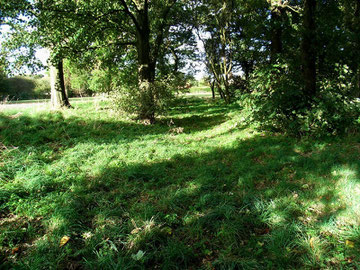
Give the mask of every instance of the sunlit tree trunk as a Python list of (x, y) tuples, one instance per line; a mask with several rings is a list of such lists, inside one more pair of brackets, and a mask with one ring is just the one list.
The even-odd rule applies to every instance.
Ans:
[(315, 20), (316, 0), (304, 0), (303, 28), (303, 34), (301, 48), (302, 53), (304, 88), (304, 94), (308, 97), (306, 98), (312, 99), (316, 93), (316, 25)]
[(51, 63), (50, 66), (50, 73), (51, 95), (51, 103), (53, 108), (63, 108), (65, 107), (70, 108), (71, 106), (69, 102), (65, 88), (65, 84), (63, 66), (63, 61), (61, 60), (57, 60), (56, 63)]

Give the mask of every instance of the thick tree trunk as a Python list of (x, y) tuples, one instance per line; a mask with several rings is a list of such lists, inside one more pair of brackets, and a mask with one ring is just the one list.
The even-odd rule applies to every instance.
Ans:
[(63, 107), (71, 108), (71, 106), (69, 102), (65, 88), (65, 84), (63, 66), (63, 62), (64, 61), (60, 60), (55, 64), (51, 64), (50, 67), (50, 72), (51, 94), (51, 103), (53, 108), (65, 108)]
[(271, 13), (272, 28), (271, 31), (271, 44), (270, 59), (271, 63), (274, 63), (278, 57), (282, 52), (283, 48), (282, 39), (282, 15), (283, 17), (282, 11), (278, 9), (279, 10), (273, 10)]
[(138, 85), (140, 93), (141, 100), (140, 101), (140, 106), (139, 119), (150, 120), (150, 123), (154, 123), (155, 119), (155, 97), (153, 91), (153, 86), (155, 79), (155, 72), (156, 62), (151, 60), (150, 49), (150, 32), (147, 9), (145, 8), (139, 12), (138, 21), (140, 25), (140, 29), (138, 29), (137, 34), (137, 42), (138, 64)]
[(305, 0), (304, 3), (303, 26), (303, 37), (301, 46), (303, 67), (304, 93), (310, 101), (315, 95), (316, 93), (316, 25), (315, 20), (316, 0)]

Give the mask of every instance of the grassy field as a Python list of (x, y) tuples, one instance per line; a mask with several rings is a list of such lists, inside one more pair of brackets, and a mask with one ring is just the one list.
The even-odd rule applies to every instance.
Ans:
[(107, 102), (75, 103), (73, 109), (62, 111), (33, 110), (29, 108), (20, 111), (6, 110), (0, 113), (0, 269), (360, 269), (360, 136), (354, 134), (343, 137), (320, 139), (297, 139), (259, 132), (245, 125), (241, 109), (236, 105), (226, 107), (209, 99), (184, 98), (153, 126), (128, 119), (110, 109)]

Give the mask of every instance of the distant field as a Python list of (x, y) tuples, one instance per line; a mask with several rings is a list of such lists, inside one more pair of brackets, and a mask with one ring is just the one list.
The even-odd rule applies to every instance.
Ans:
[(202, 92), (206, 92), (211, 93), (211, 91), (210, 87), (206, 86), (194, 86), (196, 87), (192, 87), (190, 90), (190, 93)]

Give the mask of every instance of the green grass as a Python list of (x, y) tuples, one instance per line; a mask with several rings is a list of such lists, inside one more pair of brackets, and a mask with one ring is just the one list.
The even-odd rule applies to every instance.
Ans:
[[(49, 99), (32, 99), (30, 100), (14, 100), (6, 101), (5, 104), (24, 104), (41, 103), (50, 103), (51, 100)], [(70, 102), (75, 102), (90, 101), (94, 99), (94, 97), (77, 97), (75, 98), (69, 98)]]
[[(24, 109), (19, 113), (5, 110), (0, 115), (0, 269), (355, 269), (360, 268), (360, 136), (352, 134), (346, 137), (317, 140), (307, 139), (298, 140), (278, 135), (261, 133), (243, 124), (241, 109), (235, 105), (226, 107), (209, 99), (179, 99), (167, 117), (161, 117), (156, 125), (146, 125), (140, 122), (128, 120), (110, 109), (107, 102), (76, 103), (72, 110), (54, 111)], [(59, 244), (62, 236), (70, 236), (69, 242), (60, 248)]]
[(190, 88), (190, 92), (193, 93), (203, 92), (207, 92), (211, 94), (211, 90), (209, 86), (194, 86)]

